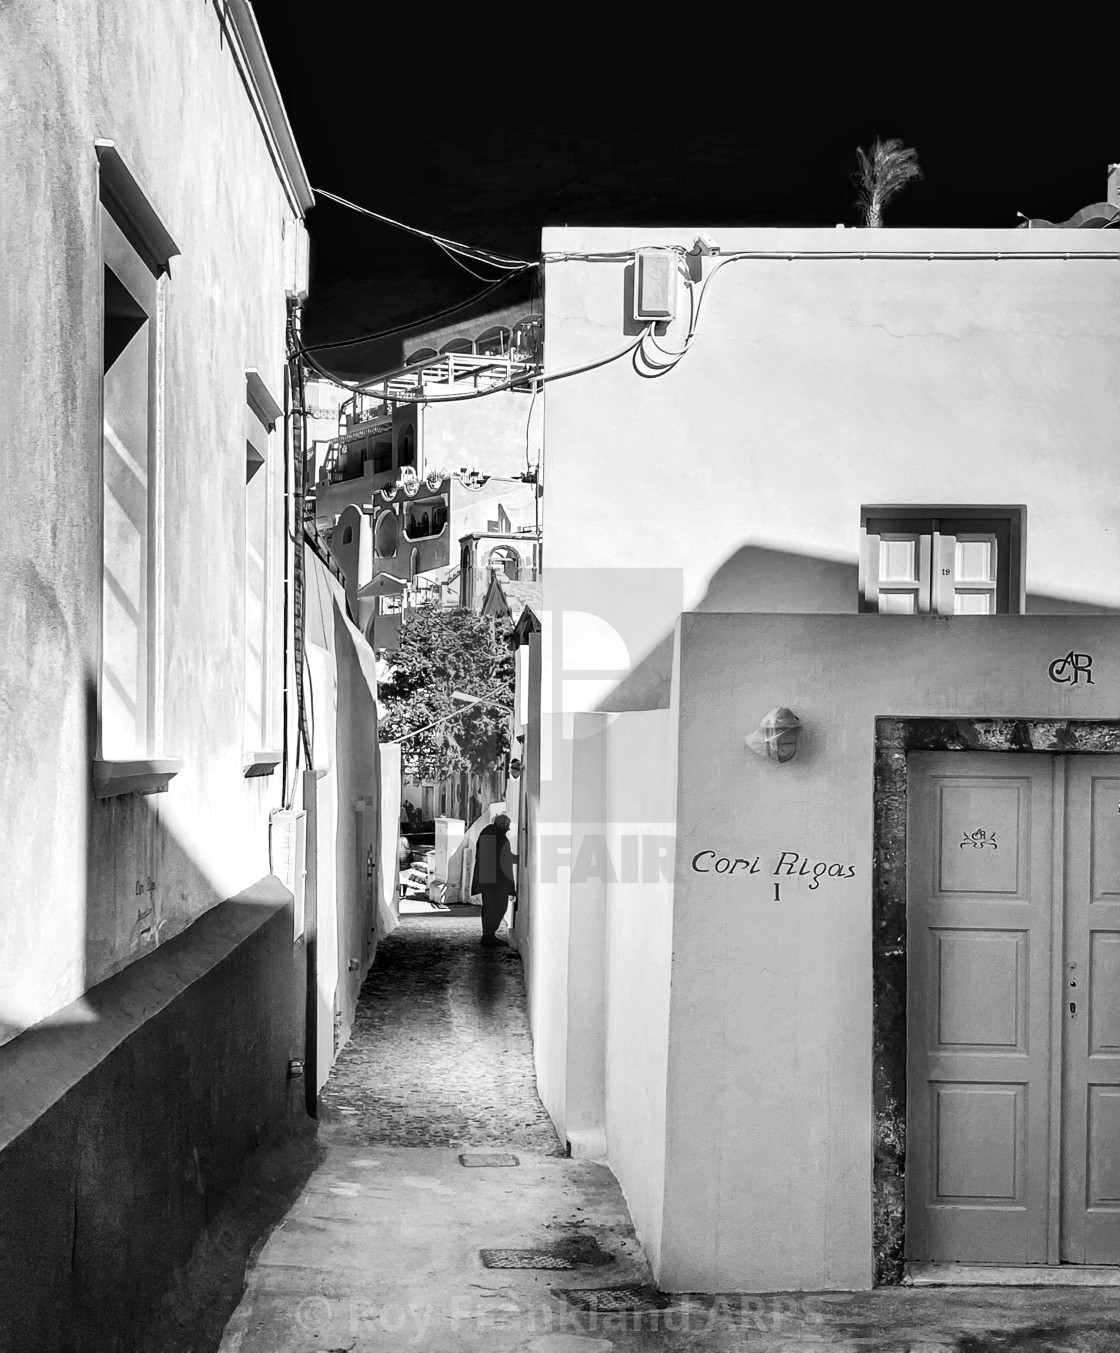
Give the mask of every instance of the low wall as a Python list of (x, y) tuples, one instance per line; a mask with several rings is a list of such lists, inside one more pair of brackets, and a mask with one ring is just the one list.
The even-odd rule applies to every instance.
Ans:
[(304, 1121), (302, 1084), (288, 1078), (288, 1059), (302, 1056), (303, 943), (293, 943), (291, 896), (273, 877), (203, 914), (191, 927), (0, 1050), (0, 1255), (0, 1322), (8, 1348), (110, 1352), (135, 1347), (135, 1335), (181, 1266), (251, 1150)]

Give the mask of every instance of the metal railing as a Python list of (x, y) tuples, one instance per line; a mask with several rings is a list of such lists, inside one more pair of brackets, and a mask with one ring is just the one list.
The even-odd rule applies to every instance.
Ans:
[(361, 396), (379, 401), (383, 412), (364, 414), (368, 418), (383, 416), (389, 406), (401, 402), (413, 402), (423, 398), (424, 387), (434, 385), (467, 387), (479, 390), (513, 382), (522, 376), (527, 382), (539, 369), (540, 364), (516, 352), (507, 354), (447, 353), (379, 376), (362, 387)]

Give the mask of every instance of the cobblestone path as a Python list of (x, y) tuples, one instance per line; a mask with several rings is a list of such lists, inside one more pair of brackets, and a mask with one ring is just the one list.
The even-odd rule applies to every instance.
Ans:
[(323, 1118), (365, 1141), (402, 1146), (457, 1146), (515, 1147), (544, 1154), (564, 1154), (550, 1121), (537, 1096), (522, 966), (514, 950), (481, 948), (478, 916), (402, 916), (400, 928), (379, 944), (375, 961), (362, 987), (351, 1039), (341, 1053), (322, 1094)]

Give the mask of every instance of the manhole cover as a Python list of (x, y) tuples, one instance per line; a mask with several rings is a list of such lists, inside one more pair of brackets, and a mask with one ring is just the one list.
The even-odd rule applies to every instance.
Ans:
[(525, 1269), (570, 1270), (577, 1267), (577, 1262), (572, 1259), (554, 1252), (545, 1250), (513, 1249), (481, 1249), (480, 1254), (484, 1266), (489, 1269)]
[(572, 1304), (584, 1310), (600, 1312), (635, 1311), (666, 1308), (672, 1304), (672, 1298), (650, 1285), (633, 1284), (614, 1287), (586, 1289), (558, 1289), (555, 1294), (565, 1298)]
[(511, 1167), (519, 1165), (519, 1158), (512, 1154), (492, 1153), (463, 1153), (458, 1156), (460, 1165), (468, 1168)]

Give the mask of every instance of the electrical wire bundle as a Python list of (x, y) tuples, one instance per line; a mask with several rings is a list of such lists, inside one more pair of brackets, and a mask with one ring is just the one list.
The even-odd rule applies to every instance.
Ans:
[[(484, 288), (462, 301), (422, 318), (346, 339), (301, 346), (301, 353), (313, 369), (326, 378), (351, 388), (358, 388), (326, 371), (311, 355), (316, 352), (360, 345), (391, 337), (443, 319), (482, 301), (515, 278), (540, 268), (538, 263), (490, 250), (467, 245), (459, 241), (411, 226), (325, 190), (314, 189), (318, 195), (370, 218), (431, 242), (473, 277), (487, 284)], [(488, 267), (498, 274), (488, 276), (469, 266), (467, 260)]]
[[(535, 394), (542, 385), (602, 367), (630, 355), (636, 373), (649, 380), (667, 374), (688, 353), (696, 339), (705, 298), (716, 275), (729, 263), (750, 259), (893, 259), (912, 258), (957, 260), (991, 258), (1062, 257), (1059, 251), (1022, 252), (909, 251), (856, 249), (824, 250), (747, 250), (720, 255), (700, 281), (695, 280), (688, 259), (704, 256), (679, 244), (645, 246), (675, 253), (689, 299), (689, 320), (684, 342), (674, 349), (659, 342), (652, 321), (636, 339), (607, 356), (566, 369), (516, 377), (482, 390), (440, 396), (426, 394), (423, 402), (431, 404), (480, 398), (529, 384)], [(419, 328), (477, 303), (514, 278), (545, 264), (570, 261), (611, 262), (635, 260), (638, 249), (546, 253), (539, 263), (491, 250), (473, 246), (402, 223), (325, 190), (315, 189), (319, 195), (376, 220), (433, 242), (471, 275), (488, 283), (484, 289), (466, 300), (426, 317), (373, 333), (334, 342), (300, 346), (301, 355), (318, 374), (355, 393), (366, 391), (376, 382), (352, 382), (338, 378), (318, 364), (311, 354), (324, 349), (357, 345)], [(483, 275), (468, 265), (468, 261), (497, 271), (498, 277)], [(1064, 257), (1112, 257), (1116, 255), (1081, 252)]]
[[(488, 285), (467, 299), (423, 318), (347, 339), (309, 345), (300, 343), (299, 354), (318, 375), (357, 394), (367, 391), (375, 382), (347, 381), (326, 370), (312, 355), (317, 352), (368, 343), (425, 326), (480, 302), (514, 278), (541, 268), (541, 263), (474, 246), (406, 224), (326, 190), (313, 189), (319, 195), (370, 218), (432, 242), (470, 274)], [(689, 334), (684, 347), (676, 354), (656, 343), (652, 322), (636, 339), (603, 358), (555, 372), (541, 372), (528, 377), (524, 373), (481, 390), (445, 395), (425, 395), (425, 403), (456, 402), (475, 399), (530, 384), (535, 396), (542, 384), (597, 369), (633, 354), (636, 369), (647, 375), (660, 374), (682, 356), (694, 339), (699, 302), (693, 302)], [(545, 254), (543, 262), (583, 259), (602, 261), (633, 258), (634, 250), (588, 254)], [(491, 268), (501, 275), (488, 277), (471, 269), (466, 260)], [(680, 246), (668, 246), (681, 255), (682, 268), (684, 251)], [(658, 355), (649, 355), (644, 347), (649, 342)], [(691, 280), (685, 270), (692, 302)], [(642, 372), (639, 359), (647, 369)], [(667, 364), (659, 358), (671, 358)]]

